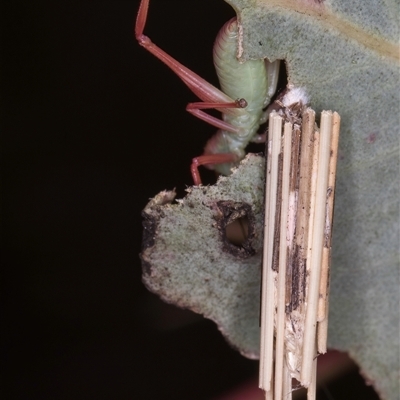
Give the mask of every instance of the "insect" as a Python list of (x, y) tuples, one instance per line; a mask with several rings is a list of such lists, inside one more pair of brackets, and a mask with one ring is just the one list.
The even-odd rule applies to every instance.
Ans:
[[(246, 146), (251, 142), (262, 143), (265, 139), (265, 135), (257, 133), (261, 124), (265, 123), (268, 117), (265, 109), (276, 90), (279, 70), (279, 60), (272, 62), (265, 60), (250, 60), (243, 63), (239, 62), (236, 55), (237, 51), (239, 32), (239, 26), (236, 18), (231, 19), (220, 30), (215, 41), (213, 52), (214, 63), (220, 84), (221, 90), (212, 85), (195, 73), (184, 66), (152, 42), (143, 32), (145, 27), (150, 0), (141, 0), (135, 27), (135, 34), (139, 44), (149, 51), (176, 73), (179, 77), (201, 101), (187, 104), (186, 110), (198, 118), (218, 128), (217, 132), (206, 144), (203, 155), (193, 158), (191, 166), (191, 172), (195, 185), (201, 185), (201, 180), (198, 167), (202, 165), (215, 170), (222, 175), (229, 175), (231, 168), (244, 158)], [(214, 108), (222, 113), (222, 120), (210, 115), (202, 110)]]

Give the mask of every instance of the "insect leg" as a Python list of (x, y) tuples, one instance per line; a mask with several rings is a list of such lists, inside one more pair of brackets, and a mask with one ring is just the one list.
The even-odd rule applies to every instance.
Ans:
[(277, 86), (279, 77), (280, 60), (276, 60), (271, 63), (266, 59), (264, 60), (265, 64), (268, 78), (268, 87), (267, 96), (264, 101), (264, 107), (262, 108), (268, 107), (263, 113), (260, 119), (260, 125), (268, 121), (269, 114), (272, 112), (273, 108), (271, 108), (272, 103), (270, 104), (271, 99), (274, 95), (276, 91)]
[(279, 77), (280, 61), (281, 60), (276, 60), (272, 63), (265, 59), (265, 63), (267, 72), (268, 80), (268, 90), (267, 94), (268, 96), (267, 105), (274, 94), (275, 94), (278, 82)]
[(220, 153), (218, 154), (209, 154), (200, 156), (193, 158), (191, 166), (191, 171), (193, 179), (195, 185), (199, 185), (202, 183), (198, 169), (199, 166), (204, 165), (223, 164), (228, 163), (232, 163), (238, 161), (238, 155), (231, 153)]
[(231, 133), (238, 133), (240, 132), (239, 128), (232, 125), (218, 118), (212, 116), (200, 110), (207, 109), (213, 108), (225, 113), (225, 109), (232, 108), (244, 108), (248, 105), (245, 99), (238, 99), (234, 102), (228, 103), (211, 103), (203, 102), (189, 103), (186, 108), (187, 111), (198, 118), (208, 123), (213, 126)]
[(185, 109), (189, 112), (196, 117), (206, 122), (211, 125), (228, 132), (233, 133), (238, 133), (240, 132), (239, 128), (236, 127), (218, 118), (212, 116), (200, 110), (196, 109), (190, 109), (188, 104), (188, 107)]
[[(222, 104), (227, 103), (229, 104), (234, 103), (234, 100), (217, 88), (209, 83), (198, 75), (180, 63), (157, 46), (146, 36), (143, 33), (146, 22), (149, 3), (149, 0), (142, 0), (139, 9), (136, 21), (135, 30), (135, 35), (140, 45), (150, 52), (160, 60), (166, 64), (169, 68), (175, 72), (178, 76), (190, 89), (196, 95), (205, 102), (217, 103)], [(235, 108), (228, 108), (220, 107), (224, 109), (223, 113), (230, 114), (236, 114)]]

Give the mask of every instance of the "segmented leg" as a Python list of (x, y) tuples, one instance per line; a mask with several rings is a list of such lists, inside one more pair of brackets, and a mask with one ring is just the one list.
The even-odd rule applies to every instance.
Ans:
[(195, 185), (199, 185), (202, 183), (198, 169), (199, 166), (204, 165), (202, 166), (209, 165), (219, 164), (232, 163), (238, 161), (237, 155), (230, 153), (220, 153), (216, 154), (203, 155), (193, 158), (191, 166), (191, 171), (194, 182)]
[[(194, 112), (194, 110), (203, 108), (213, 108), (221, 111), (226, 114), (236, 115), (235, 109), (244, 107), (245, 99), (234, 100), (220, 90), (180, 63), (156, 45), (146, 36), (143, 33), (147, 18), (149, 0), (142, 0), (139, 9), (136, 21), (135, 30), (135, 35), (140, 45), (142, 46), (167, 65), (170, 69), (174, 71), (181, 80), (188, 86), (190, 90), (200, 98), (205, 103), (194, 103), (188, 107), (188, 111), (197, 117), (207, 122), (214, 121), (214, 116), (210, 119), (203, 117), (203, 113)], [(232, 126), (229, 131), (232, 131)]]
[(239, 133), (239, 129), (236, 127), (218, 118), (212, 116), (200, 110), (207, 109), (213, 108), (217, 109), (226, 108), (244, 108), (248, 105), (245, 99), (239, 99), (234, 102), (230, 103), (208, 103), (204, 102), (190, 103), (187, 105), (186, 110), (198, 118), (220, 129), (233, 133)]
[[(142, 46), (167, 65), (188, 86), (190, 90), (200, 98), (204, 102), (189, 103), (186, 110), (198, 118), (222, 130), (233, 133), (238, 133), (239, 129), (218, 118), (212, 116), (200, 110), (213, 108), (227, 114), (236, 115), (235, 110), (246, 107), (247, 103), (245, 99), (233, 99), (189, 69), (184, 66), (157, 46), (146, 36), (143, 33), (147, 18), (149, 4), (149, 0), (142, 0), (139, 9), (136, 21), (135, 30), (135, 35), (140, 45)], [(208, 165), (229, 163), (237, 161), (237, 155), (230, 153), (222, 154), (209, 154), (200, 156), (193, 159), (191, 167), (192, 175), (195, 185), (201, 184), (201, 179), (198, 170), (199, 165)]]
[(274, 62), (270, 62), (266, 59), (265, 58), (265, 63), (267, 71), (268, 79), (268, 94), (267, 92), (268, 98), (265, 105), (266, 107), (270, 101), (270, 100), (274, 95), (276, 91), (279, 77), (280, 61), (281, 60), (275, 60)]
[[(265, 63), (268, 77), (268, 88), (267, 97), (265, 100), (264, 107), (267, 107), (264, 112), (260, 120), (260, 125), (268, 121), (269, 115), (273, 110), (272, 105), (275, 103), (270, 103), (271, 99), (276, 92), (279, 76), (280, 60), (276, 60), (272, 63), (265, 59)], [(261, 142), (256, 138), (255, 138), (254, 142), (259, 143)]]
[[(263, 113), (260, 119), (260, 126), (268, 121), (269, 115), (274, 109), (270, 103), (271, 99), (275, 93), (278, 84), (280, 64), (280, 60), (275, 60), (274, 62), (270, 62), (266, 59), (264, 60), (266, 67), (268, 79), (268, 89), (267, 96), (264, 103), (264, 107), (267, 107)], [(267, 139), (267, 131), (263, 132), (265, 133), (255, 135), (251, 141), (254, 143), (265, 143)]]

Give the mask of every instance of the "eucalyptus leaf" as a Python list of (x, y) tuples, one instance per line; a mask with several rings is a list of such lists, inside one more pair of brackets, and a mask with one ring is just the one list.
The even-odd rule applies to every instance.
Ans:
[[(399, 76), (399, 2), (368, 0), (350, 2), (343, 0), (318, 1), (258, 0), (226, 0), (237, 12), (243, 32), (238, 48), (240, 60), (267, 58), (271, 61), (282, 58), (286, 62), (289, 85), (305, 88), (311, 99), (311, 107), (319, 114), (324, 108), (336, 111), (342, 116), (337, 177), (330, 297), (329, 346), (349, 353), (360, 366), (365, 376), (385, 400), (397, 398), (399, 391), (399, 292), (399, 109), (400, 99)], [(144, 280), (147, 286), (166, 300), (201, 313), (215, 321), (230, 343), (248, 357), (258, 357), (258, 341), (259, 281), (263, 188), (263, 163), (259, 157), (250, 156), (232, 176), (220, 180), (218, 186), (190, 189), (189, 195), (177, 205), (165, 204), (160, 200), (145, 209), (147, 239), (142, 257), (145, 269)], [(224, 210), (230, 212), (245, 205), (252, 222), (254, 237), (249, 239), (249, 253), (232, 252), (223, 233)]]

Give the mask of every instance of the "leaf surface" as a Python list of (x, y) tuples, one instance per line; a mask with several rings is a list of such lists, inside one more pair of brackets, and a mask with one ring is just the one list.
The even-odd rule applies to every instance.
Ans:
[[(329, 1), (227, 0), (236, 10), (244, 33), (238, 46), (241, 60), (266, 58), (286, 60), (289, 85), (305, 88), (311, 99), (311, 106), (318, 114), (324, 109), (337, 111), (341, 116), (341, 126), (333, 239), (333, 259), (331, 277), (329, 333), (328, 346), (350, 353), (383, 398), (395, 399), (399, 392), (399, 221), (399, 107), (400, 101), (398, 36), (399, 3), (395, 1)], [(258, 327), (263, 188), (263, 160), (251, 155), (231, 177), (221, 179), (219, 185), (206, 188), (191, 188), (188, 196), (178, 205), (154, 203), (144, 210), (149, 238), (143, 253), (144, 281), (148, 287), (166, 300), (198, 312), (215, 321), (230, 343), (248, 357), (257, 357), (259, 344)], [(245, 256), (228, 251), (218, 224), (221, 219), (221, 200), (250, 206), (256, 236), (250, 246), (254, 252)]]
[(360, 1), (332, 0), (323, 2), (264, 0), (227, 0), (237, 11), (243, 30), (241, 59), (255, 58), (282, 59), (286, 61), (289, 84), (305, 88), (311, 98), (311, 106), (318, 113), (323, 109), (336, 110), (341, 116), (341, 134), (339, 150), (333, 243), (333, 260), (331, 278), (331, 305), (329, 325), (329, 346), (348, 351), (384, 398), (395, 398), (399, 392), (399, 195), (399, 106), (400, 102), (399, 71), (399, 2), (367, 0)]

